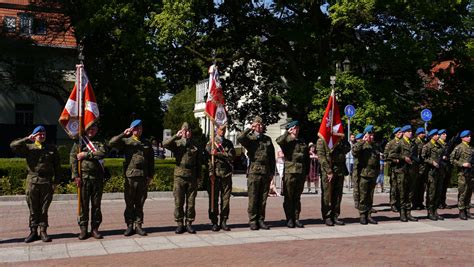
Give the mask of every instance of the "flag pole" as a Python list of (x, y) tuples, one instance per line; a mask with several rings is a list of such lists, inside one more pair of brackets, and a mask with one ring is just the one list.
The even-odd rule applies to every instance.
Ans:
[[(332, 141), (333, 133), (333, 127), (334, 109), (335, 95), (335, 91), (334, 87), (336, 78), (335, 76), (331, 76), (330, 78), (331, 88), (332, 88), (331, 95), (330, 100), (331, 98), (331, 107), (330, 126), (330, 141)], [(332, 193), (333, 185), (332, 181), (331, 180), (328, 184), (329, 203), (329, 206), (332, 206)], [(330, 166), (332, 169), (332, 162), (330, 162)], [(332, 179), (334, 179), (334, 172), (333, 175)], [(334, 148), (334, 143), (333, 146)]]
[[(76, 98), (79, 104), (78, 106), (77, 104), (79, 121), (78, 138), (78, 142), (77, 153), (78, 155), (81, 151), (82, 145), (82, 127), (83, 129), (82, 117), (83, 105), (82, 107), (83, 102), (82, 95), (82, 72), (83, 66), (84, 65), (80, 64), (76, 72), (76, 80), (78, 84), (76, 92), (77, 97)], [(77, 191), (78, 203), (77, 210), (78, 220), (80, 219), (81, 209), (81, 188), (82, 184), (81, 185), (78, 186)], [(78, 160), (78, 172), (79, 178), (81, 182), (82, 183), (82, 173), (81, 166), (82, 160)]]
[[(215, 148), (215, 120), (211, 120), (211, 163), (212, 173), (210, 178), (211, 188), (211, 206), (210, 208), (212, 213), (214, 213), (215, 208), (214, 204), (215, 200), (215, 156), (213, 152), (214, 152)], [(213, 65), (214, 65), (212, 74), (210, 75), (213, 75), (216, 70), (215, 50), (212, 51), (213, 61)]]

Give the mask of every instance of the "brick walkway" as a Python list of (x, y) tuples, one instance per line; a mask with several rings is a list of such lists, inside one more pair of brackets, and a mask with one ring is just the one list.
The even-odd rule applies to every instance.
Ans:
[[(439, 211), (449, 219), (435, 223), (427, 220), (425, 211), (412, 212), (422, 219), (417, 223), (402, 223), (398, 221), (398, 215), (389, 211), (386, 205), (388, 194), (376, 194), (376, 201), (378, 212), (374, 217), (380, 221), (379, 225), (363, 226), (359, 224), (357, 211), (353, 208), (352, 195), (346, 194), (343, 200), (342, 217), (348, 225), (340, 227), (325, 227), (320, 217), (320, 195), (305, 194), (302, 200), (303, 210), (301, 216), (306, 225), (305, 229), (287, 229), (283, 220), (282, 198), (269, 198), (267, 209), (267, 220), (272, 227), (270, 231), (248, 231), (246, 208), (247, 197), (233, 197), (231, 201), (231, 232), (212, 232), (207, 217), (207, 198), (197, 198), (197, 219), (195, 223), (198, 231), (196, 235), (174, 235), (173, 199), (148, 199), (145, 208), (145, 227), (149, 234), (148, 238), (135, 236), (127, 238), (122, 235), (125, 226), (123, 222), (123, 200), (111, 200), (103, 201), (104, 222), (101, 229), (106, 238), (100, 241), (92, 239), (81, 241), (77, 240), (78, 227), (75, 221), (76, 201), (54, 201), (50, 209), (50, 227), (49, 232), (54, 240), (49, 245), (38, 241), (28, 245), (22, 242), (28, 233), (27, 222), (28, 209), (25, 202), (0, 202), (1, 225), (0, 232), (0, 262), (20, 261), (24, 264), (59, 265), (126, 265), (226, 265), (230, 263), (234, 265), (260, 265), (287, 264), (296, 265), (333, 264), (376, 265), (380, 263), (431, 265), (473, 265), (471, 256), (474, 245), (474, 220), (462, 221), (456, 218), (457, 209), (447, 209)], [(454, 205), (456, 194), (448, 194), (448, 204)]]

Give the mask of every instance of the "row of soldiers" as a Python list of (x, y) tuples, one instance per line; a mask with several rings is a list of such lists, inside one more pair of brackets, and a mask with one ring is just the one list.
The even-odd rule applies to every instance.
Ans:
[[(142, 227), (144, 220), (143, 208), (147, 195), (147, 188), (154, 175), (154, 158), (151, 144), (141, 138), (143, 129), (141, 120), (135, 120), (120, 134), (111, 138), (107, 144), (93, 140), (98, 131), (98, 125), (93, 125), (87, 129), (83, 143), (79, 148), (76, 143), (71, 150), (70, 159), (72, 178), (81, 190), (80, 201), (81, 210), (78, 220), (80, 230), (79, 239), (85, 239), (89, 236), (99, 239), (103, 237), (98, 230), (102, 221), (101, 202), (105, 172), (103, 161), (108, 147), (118, 148), (124, 155), (124, 196), (126, 205), (124, 216), (127, 227), (123, 235), (128, 236), (135, 234), (148, 235)], [(46, 243), (52, 240), (47, 234), (48, 220), (48, 210), (54, 190), (61, 179), (59, 155), (54, 145), (45, 145), (46, 134), (45, 127), (37, 126), (30, 136), (12, 141), (11, 146), (14, 152), (25, 157), (28, 169), (26, 197), (30, 212), (29, 226), (31, 231), (25, 242), (31, 242), (40, 238)], [(261, 118), (257, 116), (250, 127), (238, 135), (237, 141), (248, 151), (249, 162), (248, 185), (248, 211), (250, 230), (269, 229), (265, 221), (265, 212), (269, 186), (275, 172), (275, 152), (271, 138), (264, 134), (265, 128)], [(201, 177), (202, 152), (193, 140), (189, 125), (185, 122), (177, 133), (162, 144), (173, 153), (176, 159), (173, 193), (175, 201), (174, 217), (177, 224), (176, 233), (195, 233), (192, 224), (195, 219), (195, 201), (198, 181)], [(209, 169), (214, 193), (209, 194), (209, 216), (213, 231), (230, 230), (228, 223), (232, 183), (233, 161), (235, 150), (231, 141), (225, 138), (226, 126), (219, 126), (215, 138), (206, 145), (206, 153), (210, 156)], [(287, 124), (285, 133), (276, 140), (285, 155), (284, 192), (284, 201), (283, 205), (288, 227), (304, 227), (299, 218), (301, 207), (300, 200), (309, 164), (308, 146), (299, 136), (299, 121), (293, 121)], [(345, 163), (345, 155), (352, 147), (342, 138), (330, 149), (323, 137), (317, 140), (317, 150), (322, 172), (322, 185), (321, 212), (327, 226), (345, 224), (339, 217), (344, 177), (348, 173)], [(375, 179), (378, 168), (378, 156), (380, 152), (373, 143), (373, 126), (367, 126), (363, 140), (352, 148), (358, 163), (360, 201), (358, 206), (361, 214), (361, 223), (376, 223), (371, 216)], [(392, 162), (400, 190), (401, 218), (411, 218), (407, 189), (412, 151), (412, 143), (398, 138), (390, 146), (388, 157)], [(463, 171), (471, 168), (466, 157), (472, 157), (472, 150), (469, 146), (471, 132), (465, 131), (460, 135), (464, 142), (456, 148), (451, 156), (452, 162), (464, 168), (460, 175), (464, 179), (460, 186), (460, 198), (463, 204), (459, 206), (467, 217), (471, 217), (469, 210), (472, 172)], [(404, 127), (400, 130), (405, 134), (412, 130)], [(87, 232), (90, 220), (91, 232)]]

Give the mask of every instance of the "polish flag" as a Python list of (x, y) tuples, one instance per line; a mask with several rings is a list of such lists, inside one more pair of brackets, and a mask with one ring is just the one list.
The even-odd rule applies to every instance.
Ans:
[(227, 123), (227, 116), (225, 108), (225, 101), (222, 88), (220, 83), (219, 78), (218, 70), (216, 65), (212, 65), (209, 69), (209, 87), (205, 109), (206, 115), (218, 125), (223, 125)]
[(332, 90), (323, 118), (321, 122), (318, 134), (319, 137), (323, 138), (326, 142), (329, 148), (332, 149), (337, 142), (341, 137), (344, 131), (338, 106), (336, 100), (334, 90)]
[[(99, 116), (99, 111), (95, 96), (90, 82), (84, 70), (84, 66), (82, 64), (76, 66), (76, 82), (67, 102), (59, 118), (59, 122), (68, 135), (75, 140), (79, 135), (80, 130), (79, 128), (82, 124), (83, 130), (87, 130), (92, 124), (98, 120)], [(81, 117), (82, 119), (82, 123), (78, 122)]]

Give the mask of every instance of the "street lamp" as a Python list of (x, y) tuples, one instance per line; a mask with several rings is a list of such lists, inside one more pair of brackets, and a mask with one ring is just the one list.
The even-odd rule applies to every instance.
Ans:
[(348, 60), (347, 56), (343, 62), (343, 69), (345, 72), (349, 72), (350, 70), (350, 63), (351, 63), (349, 59)]
[(334, 75), (330, 76), (330, 80), (331, 88), (334, 89), (334, 87), (336, 80), (336, 76), (332, 76)]

